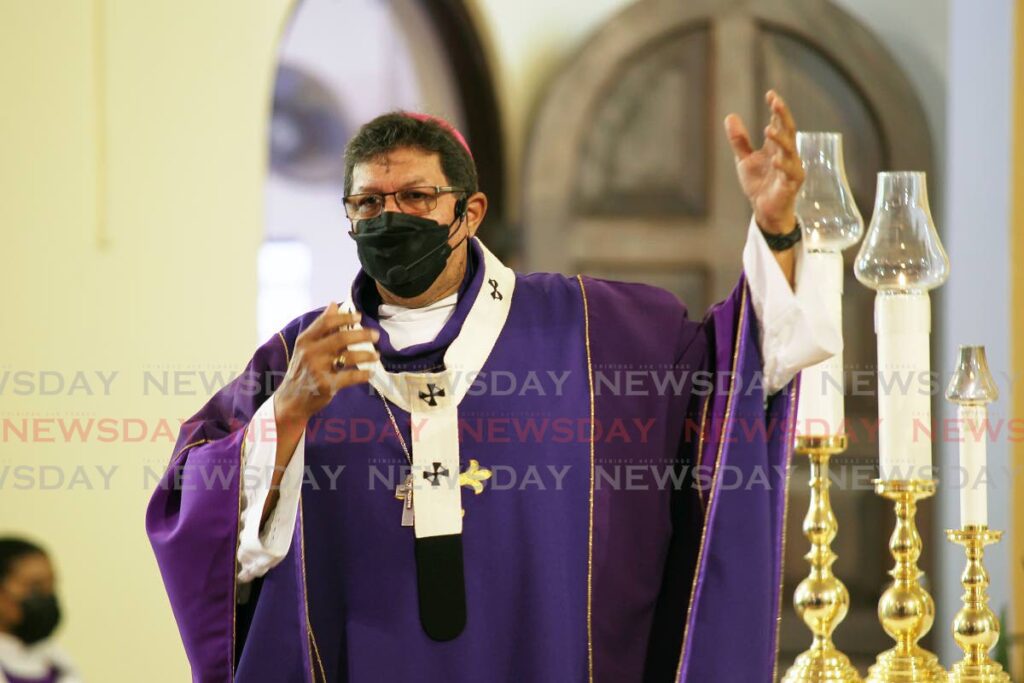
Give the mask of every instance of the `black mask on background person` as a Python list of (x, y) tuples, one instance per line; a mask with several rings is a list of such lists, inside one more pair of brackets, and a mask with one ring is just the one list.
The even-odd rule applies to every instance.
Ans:
[[(456, 206), (456, 220), (447, 226), (428, 218), (397, 212), (382, 212), (378, 217), (358, 221), (358, 231), (348, 233), (356, 241), (358, 257), (364, 271), (384, 288), (402, 298), (414, 297), (424, 293), (444, 270), (448, 257), (454, 249), (448, 245), (452, 227), (460, 223), (464, 216), (464, 199)], [(465, 238), (455, 246), (461, 245)]]
[(33, 593), (21, 600), (20, 607), (22, 614), (22, 620), (12, 629), (12, 634), (27, 645), (31, 645), (48, 637), (53, 633), (60, 621), (61, 615), (59, 604), (55, 595), (51, 593)]

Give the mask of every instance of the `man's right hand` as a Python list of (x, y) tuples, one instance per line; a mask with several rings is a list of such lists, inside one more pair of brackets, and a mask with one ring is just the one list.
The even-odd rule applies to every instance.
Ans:
[[(380, 335), (376, 330), (350, 329), (360, 322), (360, 314), (339, 312), (337, 304), (332, 301), (320, 315), (297, 338), (293, 354), (283, 381), (274, 394), (274, 406), (278, 424), (300, 424), (304, 427), (311, 416), (323, 409), (342, 388), (368, 382), (371, 372), (354, 367), (360, 363), (371, 362), (380, 357), (376, 351), (350, 351), (348, 346), (361, 342), (375, 343)], [(338, 358), (344, 354), (344, 366), (338, 365)]]
[[(275, 464), (269, 493), (264, 505), (261, 517), (261, 527), (266, 522), (278, 499), (281, 479), (296, 449), (310, 417), (323, 409), (343, 387), (369, 382), (371, 372), (355, 368), (358, 363), (372, 362), (380, 357), (377, 351), (349, 351), (348, 346), (362, 342), (376, 343), (380, 334), (375, 330), (350, 329), (361, 320), (359, 313), (340, 313), (336, 302), (331, 302), (314, 322), (299, 335), (284, 379), (273, 395), (277, 438)], [(344, 353), (344, 365), (337, 362)]]

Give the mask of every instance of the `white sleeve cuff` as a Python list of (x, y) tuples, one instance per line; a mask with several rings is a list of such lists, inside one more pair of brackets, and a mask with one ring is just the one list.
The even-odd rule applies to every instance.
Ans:
[[(826, 359), (842, 350), (842, 331), (829, 314), (826, 288), (821, 286), (835, 279), (829, 268), (828, 259), (807, 259), (802, 240), (796, 247), (796, 292), (792, 288), (752, 216), (743, 253), (743, 264), (759, 329), (766, 395), (773, 394), (780, 390), (802, 369)], [(842, 258), (840, 254), (829, 254), (828, 257)]]
[(304, 430), (282, 477), (277, 502), (260, 533), (260, 522), (264, 505), (269, 494), (276, 461), (277, 440), (276, 419), (273, 396), (258, 409), (249, 424), (242, 465), (243, 496), (239, 524), (239, 545), (237, 553), (239, 582), (246, 583), (265, 574), (285, 557), (290, 547), (297, 517), (304, 464)]

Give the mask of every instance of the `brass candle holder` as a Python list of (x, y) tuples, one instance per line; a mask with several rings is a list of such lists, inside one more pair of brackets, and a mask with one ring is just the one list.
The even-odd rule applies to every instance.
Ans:
[(989, 657), (989, 653), (998, 641), (1000, 633), (999, 621), (988, 605), (987, 588), (989, 584), (989, 578), (983, 563), (984, 547), (998, 542), (1003, 534), (999, 531), (989, 530), (987, 526), (968, 526), (963, 529), (946, 531), (949, 540), (965, 547), (967, 563), (961, 579), (965, 591), (962, 598), (964, 605), (955, 617), (953, 624), (953, 637), (965, 654), (964, 658), (954, 665), (949, 675), (949, 683), (1010, 683), (1010, 678), (1000, 665)]
[(934, 683), (947, 681), (947, 676), (936, 656), (918, 645), (918, 641), (930, 630), (935, 618), (935, 605), (933, 599), (919, 581), (923, 573), (917, 565), (922, 549), (922, 541), (916, 525), (917, 502), (935, 494), (937, 482), (929, 480), (880, 480), (875, 481), (876, 493), (895, 503), (896, 524), (888, 546), (896, 563), (889, 573), (893, 578), (893, 582), (882, 595), (878, 605), (878, 615), (885, 632), (896, 641), (896, 646), (880, 654), (868, 672), (867, 683)]
[(795, 452), (807, 455), (810, 465), (810, 502), (803, 524), (803, 532), (812, 545), (805, 557), (810, 565), (810, 573), (798, 586), (794, 595), (794, 609), (814, 635), (811, 647), (799, 655), (782, 679), (782, 683), (817, 683), (826, 681), (840, 683), (860, 683), (861, 677), (846, 655), (836, 649), (831, 636), (849, 610), (850, 600), (847, 588), (831, 571), (837, 556), (830, 547), (838, 532), (838, 524), (830, 503), (829, 461), (832, 456), (845, 450), (847, 446), (846, 436), (819, 437), (799, 436), (796, 440)]

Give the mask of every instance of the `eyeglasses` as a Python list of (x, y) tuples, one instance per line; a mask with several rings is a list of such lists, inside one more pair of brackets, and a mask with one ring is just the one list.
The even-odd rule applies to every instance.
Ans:
[(344, 203), (346, 215), (350, 220), (363, 220), (377, 217), (384, 209), (387, 196), (394, 196), (396, 204), (402, 212), (415, 215), (422, 215), (430, 212), (436, 208), (438, 201), (438, 197), (442, 194), (466, 192), (462, 188), (448, 186), (417, 186), (386, 193), (365, 193), (349, 195), (344, 197)]

